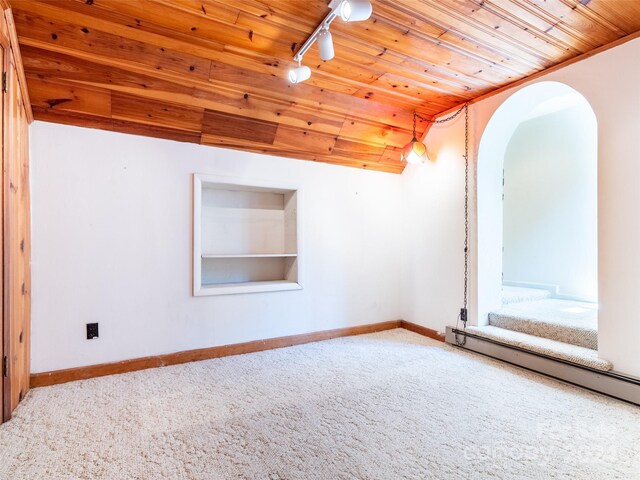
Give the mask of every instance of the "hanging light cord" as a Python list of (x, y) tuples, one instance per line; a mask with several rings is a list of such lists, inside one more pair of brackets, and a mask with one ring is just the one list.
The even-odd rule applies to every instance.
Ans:
[(455, 333), (455, 341), (458, 346), (464, 346), (466, 343), (466, 335), (464, 335), (461, 341), (458, 336), (459, 322), (463, 322), (463, 331), (466, 330), (468, 315), (468, 290), (469, 268), (469, 120), (468, 103), (465, 103), (459, 110), (447, 117), (437, 120), (433, 120), (423, 117), (414, 111), (413, 124), (414, 139), (416, 135), (416, 119), (418, 118), (432, 124), (441, 124), (452, 120), (459, 116), (464, 110), (465, 114), (465, 151), (464, 155), (465, 165), (464, 194), (464, 229), (465, 233), (464, 244), (464, 277), (463, 300), (463, 305), (457, 318)]
[(463, 330), (466, 330), (468, 315), (467, 304), (468, 306), (468, 289), (469, 267), (469, 134), (468, 103), (463, 106), (465, 112), (465, 155), (464, 153), (465, 165), (464, 208), (464, 227), (465, 231), (464, 248), (464, 278), (463, 301), (463, 307), (460, 311), (456, 324), (455, 341), (458, 346), (464, 346), (466, 343), (466, 336), (464, 333), (461, 341), (458, 337), (458, 325), (461, 320), (463, 324)]
[(441, 124), (453, 120), (459, 116), (463, 111), (466, 111), (466, 120), (468, 123), (468, 105), (466, 102), (461, 108), (449, 116), (441, 119), (435, 120), (425, 117), (414, 111), (413, 114), (413, 131), (414, 139), (416, 136), (416, 121), (418, 118), (421, 120), (431, 124)]

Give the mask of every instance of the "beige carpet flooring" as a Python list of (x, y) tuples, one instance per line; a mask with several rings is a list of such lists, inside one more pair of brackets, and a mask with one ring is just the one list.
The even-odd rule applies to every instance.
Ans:
[(640, 479), (640, 408), (570, 386), (479, 356), (463, 352), (403, 330), (392, 331), (71, 383), (32, 390), (9, 423), (0, 426), (0, 479), (262, 479), (266, 480), (339, 479)]

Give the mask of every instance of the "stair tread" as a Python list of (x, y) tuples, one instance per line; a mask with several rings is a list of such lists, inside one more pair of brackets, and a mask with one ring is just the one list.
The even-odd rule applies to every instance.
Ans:
[(546, 299), (542, 300), (509, 304), (489, 314), (489, 325), (538, 336), (591, 349), (597, 349), (597, 304), (556, 299)]
[(597, 350), (591, 349), (546, 338), (506, 329), (495, 326), (489, 325), (480, 327), (467, 327), (467, 332), (496, 341), (563, 360), (603, 371), (609, 371), (614, 367), (609, 361), (599, 358)]

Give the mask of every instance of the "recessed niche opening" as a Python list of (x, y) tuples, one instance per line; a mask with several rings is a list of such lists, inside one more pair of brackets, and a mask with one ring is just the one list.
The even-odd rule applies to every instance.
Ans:
[(256, 185), (221, 183), (208, 176), (194, 175), (194, 295), (211, 295), (302, 289), (300, 280), (298, 226), (298, 190)]

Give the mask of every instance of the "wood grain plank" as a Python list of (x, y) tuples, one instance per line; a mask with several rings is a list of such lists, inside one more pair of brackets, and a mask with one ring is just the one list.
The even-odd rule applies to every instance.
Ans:
[(403, 147), (411, 138), (412, 132), (389, 125), (384, 125), (377, 123), (369, 123), (349, 117), (347, 117), (340, 133), (340, 138), (357, 139), (362, 143), (376, 146), (377, 145)]
[[(581, 14), (588, 15), (606, 26), (613, 31), (620, 37), (634, 33), (640, 29), (640, 3), (636, 1), (631, 1), (625, 2), (622, 6), (620, 0), (592, 0), (586, 5), (574, 5)], [(565, 0), (561, 0), (565, 3), (569, 3)]]
[(29, 75), (27, 77), (29, 84), (29, 92), (31, 99), (32, 105), (41, 109), (55, 109), (70, 112), (84, 113), (108, 117), (111, 116), (111, 92), (106, 89), (67, 84), (57, 81), (48, 81), (36, 76)]
[(160, 102), (120, 93), (113, 93), (111, 96), (111, 116), (113, 119), (133, 122), (150, 125), (200, 133), (202, 128), (204, 112), (204, 108), (193, 108), (172, 104), (168, 102)]
[(10, 389), (9, 414), (14, 410), (29, 390), (30, 340), (30, 296), (31, 292), (30, 275), (30, 208), (28, 122), (25, 100), (20, 89), (16, 58), (11, 53), (8, 57), (7, 84), (7, 114), (4, 129), (4, 234), (4, 314), (9, 320), (9, 347), (8, 356)]
[[(386, 149), (384, 146), (376, 146), (368, 144), (364, 144), (356, 141), (340, 138), (336, 140), (333, 149), (333, 155), (343, 158), (347, 158), (361, 161), (369, 164), (378, 163)], [(392, 163), (398, 165), (400, 156), (398, 155)]]
[(259, 143), (273, 145), (278, 128), (277, 123), (251, 119), (241, 116), (218, 112), (210, 110), (205, 110), (202, 128), (202, 133), (213, 136), (227, 137), (242, 140), (247, 140)]
[[(6, 279), (7, 275), (5, 263), (5, 233), (4, 225), (7, 219), (5, 211), (6, 202), (5, 197), (5, 155), (3, 154), (2, 163), (3, 167), (0, 173), (0, 179), (3, 191), (0, 195), (0, 218), (2, 222), (2, 233), (0, 237), (0, 252), (2, 252), (2, 262), (0, 262), (0, 310), (2, 314), (0, 322), (0, 358), (4, 364), (4, 359), (9, 357), (11, 346), (11, 323), (7, 313), (6, 292), (7, 288)], [(4, 372), (0, 376), (0, 424), (11, 419), (11, 381), (5, 377)], [(10, 53), (8, 30), (4, 15), (0, 15), (0, 63), (4, 69), (7, 64), (7, 57)], [(9, 116), (7, 110), (6, 101), (1, 101), (0, 106), (0, 117), (3, 127), (8, 124)], [(0, 143), (4, 152), (6, 137), (4, 130), (0, 136)], [(1, 8), (9, 8), (3, 4)]]
[(94, 115), (51, 109), (42, 109), (38, 107), (34, 107), (34, 116), (36, 120), (75, 126), (81, 126), (87, 128), (93, 128), (129, 134), (145, 136), (170, 140), (199, 144), (201, 136), (200, 132), (193, 132), (164, 127), (156, 125), (141, 124), (129, 121), (125, 121)]
[(572, 45), (581, 52), (587, 51), (614, 40), (618, 37), (615, 34), (597, 24), (592, 24), (585, 26), (577, 24), (571, 20), (575, 15), (571, 14), (567, 19), (563, 14), (559, 17), (555, 15), (548, 9), (538, 7), (528, 0), (492, 0), (486, 5), (487, 9), (498, 12), (503, 16), (517, 15), (524, 28), (532, 28), (537, 31), (557, 38), (567, 45)]
[(60, 50), (83, 52), (93, 56), (115, 57), (124, 64), (126, 62), (143, 65), (151, 69), (171, 72), (179, 75), (186, 79), (190, 78), (204, 80), (208, 79), (210, 70), (210, 60), (181, 52), (173, 51), (161, 46), (152, 45), (107, 33), (91, 28), (78, 26), (68, 22), (56, 21), (37, 15), (15, 10), (16, 19), (28, 33), (31, 40), (59, 45)]
[(33, 120), (33, 115), (31, 110), (31, 106), (24, 70), (21, 52), (14, 19), (12, 11), (9, 7), (4, 10), (4, 20), (3, 25), (6, 25), (6, 31), (8, 34), (10, 42), (11, 52), (15, 62), (18, 77), (18, 81), (21, 91), (21, 95), (24, 100), (25, 112), (27, 120), (30, 124)]
[[(317, 125), (317, 118), (308, 115), (300, 119), (296, 120), (295, 124), (300, 125), (304, 124), (308, 129), (315, 129), (319, 126), (326, 133), (337, 133), (342, 126), (345, 117), (342, 116), (331, 121), (330, 128), (326, 128), (322, 120)], [(254, 102), (259, 101), (250, 97), (246, 95), (238, 95), (238, 110), (245, 115), (251, 115)], [(207, 95), (203, 92), (194, 93), (192, 89), (186, 89), (184, 96), (188, 101), (194, 101), (197, 106), (198, 103), (203, 104), (199, 101), (204, 97), (206, 100)], [(93, 78), (97, 75), (90, 71), (80, 74), (77, 68), (72, 68), (70, 78)], [(166, 95), (158, 97), (167, 101), (179, 101), (183, 98), (175, 92), (168, 92)], [(142, 95), (150, 94), (149, 98), (159, 92), (157, 83), (153, 88), (141, 88)], [(287, 109), (278, 108), (283, 106), (279, 105), (272, 118), (277, 119), (287, 115)], [(111, 76), (108, 83), (103, 84), (104, 87), (113, 86), (113, 79)], [(36, 69), (38, 75), (42, 75), (47, 69)], [(410, 136), (410, 132), (404, 129), (406, 138)], [(62, 104), (55, 108), (64, 109), (66, 105)], [(378, 127), (383, 130), (388, 128), (382, 124)], [(41, 57), (37, 65), (42, 66), (42, 59)], [(259, 103), (261, 112), (265, 110), (263, 106)], [(296, 106), (289, 106), (289, 109), (300, 108)], [(230, 100), (226, 99), (225, 104), (231, 104)], [(129, 89), (125, 91), (137, 91)], [(115, 71), (111, 70), (110, 75)], [(46, 98), (43, 100), (50, 100)]]
[[(199, 105), (186, 97), (192, 96), (205, 101), (217, 101), (221, 109), (237, 110), (246, 108), (245, 95), (252, 102), (257, 102), (261, 99), (268, 103), (271, 98), (277, 106), (270, 115), (283, 114), (278, 110), (286, 106), (303, 109), (309, 114), (326, 115), (330, 117), (330, 128), (336, 128), (337, 123), (348, 113), (356, 117), (363, 115), (366, 120), (386, 119), (396, 125), (406, 127), (410, 125), (412, 120), (411, 113), (394, 107), (328, 91), (321, 91), (305, 84), (291, 85), (274, 76), (268, 76), (257, 86), (253, 80), (252, 72), (244, 70), (235, 70), (229, 66), (216, 64), (212, 68), (214, 79), (204, 82), (185, 84), (173, 75), (158, 78), (153, 70), (145, 70), (145, 74), (132, 72), (113, 66), (107, 69), (93, 61), (102, 59), (94, 57), (92, 62), (89, 57), (80, 59), (73, 56), (47, 50), (45, 48), (25, 46), (22, 49), (28, 52), (25, 68), (30, 74), (75, 81), (79, 81), (97, 86), (116, 89), (122, 86), (147, 92), (150, 96), (159, 91), (159, 96), (181, 96), (179, 101), (184, 104)], [(260, 115), (262, 109), (256, 109), (251, 115)], [(110, 65), (115, 65), (114, 60), (104, 60)]]
[(309, 129), (304, 129), (282, 125), (279, 125), (275, 136), (273, 140), (273, 145), (278, 148), (285, 150), (303, 149), (310, 154), (326, 155), (330, 155), (336, 142), (336, 136), (317, 132)]

